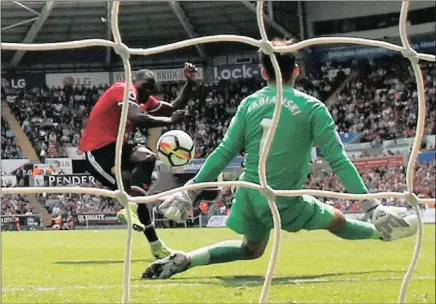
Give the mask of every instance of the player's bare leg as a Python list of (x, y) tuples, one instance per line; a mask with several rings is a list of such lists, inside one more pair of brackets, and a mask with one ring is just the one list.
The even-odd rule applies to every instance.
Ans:
[(250, 241), (244, 236), (243, 240), (230, 240), (218, 243), (214, 245), (198, 249), (188, 253), (182, 252), (180, 251), (172, 253), (171, 255), (152, 264), (146, 269), (142, 276), (145, 279), (165, 279), (194, 267), (214, 264), (227, 263), (240, 260), (251, 260), (259, 258), (262, 256), (268, 243), (268, 238), (262, 241)]
[[(145, 196), (151, 184), (152, 176), (156, 161), (156, 157), (154, 153), (145, 147), (139, 147), (131, 154), (131, 160), (135, 165), (135, 167), (130, 174), (128, 186), (130, 187), (127, 190), (130, 195), (135, 196)], [(133, 222), (133, 228), (138, 231), (142, 231), (150, 244), (152, 255), (159, 259), (169, 256), (171, 252), (158, 237), (154, 226), (151, 220), (148, 208), (145, 204), (131, 204), (131, 210), (137, 215), (141, 225), (137, 225)], [(126, 216), (126, 211), (123, 210), (119, 212), (120, 219)]]

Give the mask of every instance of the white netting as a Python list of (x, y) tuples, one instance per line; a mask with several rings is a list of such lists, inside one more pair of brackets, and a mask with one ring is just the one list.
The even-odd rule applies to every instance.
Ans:
[[(215, 182), (198, 184), (181, 187), (146, 197), (129, 197), (125, 191), (113, 191), (91, 188), (71, 188), (63, 187), (57, 188), (43, 187), (21, 188), (1, 188), (2, 192), (6, 194), (57, 193), (61, 192), (100, 195), (116, 198), (126, 207), (129, 201), (139, 203), (151, 203), (163, 197), (184, 190), (192, 190), (209, 187), (226, 187), (230, 186), (245, 187), (259, 190), (268, 200), (274, 220), (274, 229), (273, 248), (262, 291), (258, 303), (266, 303), (267, 297), (278, 255), (281, 223), (278, 211), (274, 201), (275, 196), (286, 196), (291, 197), (304, 195), (321, 196), (333, 198), (359, 200), (375, 198), (386, 198), (390, 197), (406, 199), (415, 210), (418, 216), (419, 226), (413, 257), (403, 281), (397, 302), (404, 303), (406, 293), (418, 260), (423, 238), (423, 231), (421, 215), (418, 204), (434, 203), (434, 199), (419, 199), (413, 192), (413, 186), (414, 168), (421, 144), (424, 131), (425, 115), (425, 94), (422, 74), (418, 64), (418, 60), (436, 61), (436, 56), (418, 53), (412, 49), (408, 40), (406, 30), (406, 24), (409, 1), (402, 2), (399, 26), (402, 46), (380, 41), (358, 38), (336, 37), (315, 38), (302, 41), (290, 46), (273, 46), (267, 37), (263, 20), (263, 1), (257, 1), (257, 21), (262, 39), (258, 40), (244, 36), (232, 35), (217, 35), (192, 39), (148, 49), (128, 48), (121, 40), (118, 22), (119, 1), (115, 1), (111, 13), (111, 25), (114, 41), (99, 39), (91, 39), (67, 42), (36, 44), (12, 43), (0, 43), (3, 50), (46, 51), (64, 49), (71, 49), (97, 46), (112, 47), (123, 60), (126, 81), (131, 82), (131, 68), (129, 60), (130, 55), (150, 55), (186, 47), (201, 43), (222, 42), (234, 42), (245, 43), (261, 49), (267, 54), (290, 52), (318, 44), (357, 44), (381, 47), (400, 52), (410, 60), (416, 78), (418, 95), (418, 119), (415, 137), (407, 169), (407, 189), (404, 193), (392, 192), (386, 192), (362, 195), (338, 193), (328, 191), (310, 190), (296, 190), (292, 191), (274, 190), (268, 186), (266, 179), (266, 161), (279, 119), (282, 103), (276, 102), (272, 124), (269, 130), (265, 148), (260, 155), (259, 170), (260, 185), (246, 182)], [(123, 189), (120, 167), (121, 159), (121, 148), (127, 115), (128, 103), (128, 90), (125, 89), (116, 151), (116, 177), (118, 188)], [(129, 223), (124, 266), (122, 303), (128, 303), (130, 290), (130, 274), (132, 229)], [(272, 61), (276, 75), (277, 85), (277, 101), (282, 99), (282, 79), (277, 60), (272, 56)], [(126, 208), (128, 212), (128, 222), (131, 223), (130, 208)]]

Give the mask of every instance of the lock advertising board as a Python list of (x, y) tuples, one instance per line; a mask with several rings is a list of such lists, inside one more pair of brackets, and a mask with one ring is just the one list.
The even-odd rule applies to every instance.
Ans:
[(261, 70), (259, 64), (236, 64), (234, 65), (229, 65), (217, 66), (213, 68), (213, 78), (215, 82), (222, 80), (235, 80), (255, 78), (261, 78)]

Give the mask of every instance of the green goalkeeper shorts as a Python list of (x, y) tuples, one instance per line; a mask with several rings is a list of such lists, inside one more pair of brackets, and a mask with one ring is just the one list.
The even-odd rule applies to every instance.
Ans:
[[(231, 213), (226, 223), (227, 227), (239, 234), (244, 235), (248, 240), (255, 241), (261, 241), (266, 239), (273, 228), (273, 218), (266, 198), (260, 194), (257, 190), (243, 188), (239, 188), (236, 193), (231, 210)], [(297, 232), (302, 229), (307, 230), (311, 230), (324, 229), (329, 226), (334, 217), (333, 207), (327, 204), (323, 203), (311, 196), (304, 195), (296, 198), (277, 197), (276, 202), (281, 218), (281, 228), (288, 232)]]

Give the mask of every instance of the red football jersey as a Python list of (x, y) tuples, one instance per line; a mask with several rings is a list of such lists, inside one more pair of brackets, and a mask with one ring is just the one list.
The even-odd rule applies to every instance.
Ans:
[[(122, 101), (124, 94), (124, 89), (127, 85), (126, 82), (121, 81), (114, 84), (107, 90), (101, 96), (92, 110), (85, 129), (82, 136), (78, 149), (83, 152), (92, 151), (100, 148), (111, 143), (116, 142), (120, 121)], [(160, 103), (155, 97), (150, 97), (144, 105), (145, 109), (150, 112), (156, 110), (160, 107)], [(131, 84), (129, 86), (129, 103), (139, 106), (137, 90), (135, 86)], [(126, 133), (133, 131), (133, 125), (127, 120), (126, 127)]]
[(159, 100), (155, 97), (154, 96), (150, 96), (146, 103), (142, 104), (142, 110), (145, 111), (152, 113), (156, 111), (160, 108), (161, 104)]

